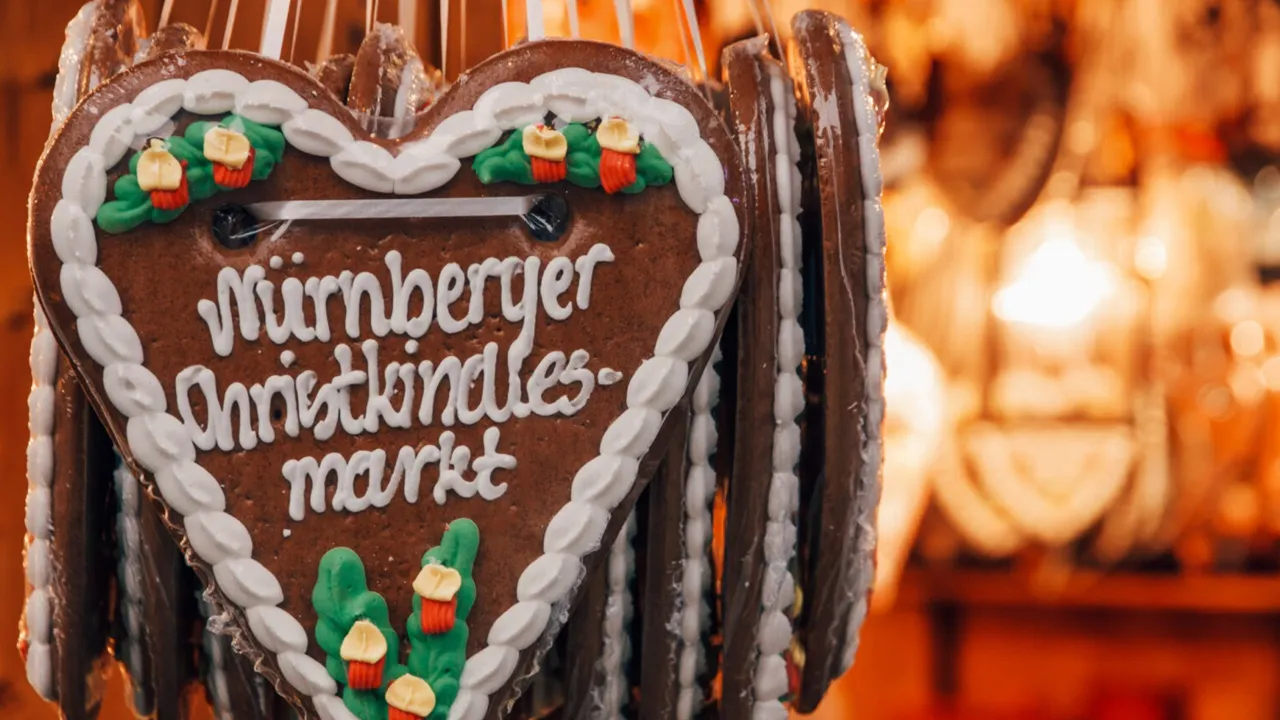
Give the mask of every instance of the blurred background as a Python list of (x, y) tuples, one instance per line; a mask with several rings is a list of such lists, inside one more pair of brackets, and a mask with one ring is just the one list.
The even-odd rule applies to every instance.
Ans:
[[(794, 11), (817, 6), (846, 16), (889, 70), (891, 105), (882, 143), (894, 321), (889, 337), (889, 442), (876, 605), (854, 670), (837, 685), (817, 716), (874, 720), (1260, 720), (1280, 717), (1280, 3), (1275, 0), (707, 0), (697, 3), (706, 56), (713, 65), (723, 44), (775, 26), (783, 35)], [(51, 91), (64, 27), (83, 0), (2, 0), (0, 8), (0, 376), (0, 467), (11, 469), (0, 496), (0, 628), (15, 628), (23, 603), (21, 566), (25, 405), (32, 306), (25, 259), (24, 220), (29, 181), (48, 131)], [(522, 34), (514, 10), (505, 30), (501, 2), (466, 0), (451, 9), (446, 53), (438, 2), (411, 4), (418, 47), (450, 77)], [(369, 12), (390, 23), (404, 16), (393, 0), (373, 10), (361, 0), (339, 0), (328, 35), (323, 0), (307, 0), (284, 52), (298, 64), (358, 46)], [(175, 0), (168, 19), (204, 28), (213, 45), (256, 48), (263, 2)], [(638, 46), (701, 72), (673, 1), (635, 0)], [(0, 716), (44, 717), (11, 641), (0, 652)], [(619, 34), (610, 0), (579, 0), (583, 36), (615, 41)], [(563, 3), (544, 3), (550, 31), (568, 34)], [(113, 692), (104, 717), (123, 719), (121, 693)], [(166, 3), (146, 2), (151, 19), (162, 16)], [(238, 4), (238, 21), (227, 31), (227, 8)]]

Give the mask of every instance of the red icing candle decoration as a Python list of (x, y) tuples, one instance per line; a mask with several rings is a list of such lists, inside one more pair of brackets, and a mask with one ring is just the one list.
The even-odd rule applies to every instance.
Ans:
[(597, 128), (596, 137), (601, 149), (599, 172), (602, 187), (607, 193), (613, 194), (633, 185), (637, 181), (636, 158), (640, 150), (638, 133), (627, 121), (614, 117), (603, 120)]
[(152, 190), (150, 194), (150, 201), (155, 208), (166, 211), (179, 210), (186, 206), (190, 202), (189, 187), (185, 171), (187, 163), (182, 160), (181, 165), (183, 172), (178, 187), (173, 190)]
[(531, 157), (531, 163), (533, 179), (538, 183), (549, 183), (561, 181), (565, 179), (567, 175), (567, 164), (563, 161), (559, 161), (547, 160), (536, 157)]
[(239, 130), (226, 127), (215, 127), (208, 130), (204, 137), (203, 156), (212, 163), (214, 180), (217, 185), (225, 189), (236, 189), (246, 187), (252, 178), (254, 163), (254, 150), (247, 136)]
[(139, 189), (150, 194), (149, 199), (154, 208), (165, 211), (179, 210), (187, 205), (190, 198), (186, 172), (186, 161), (181, 162), (171, 153), (167, 144), (159, 139), (152, 139), (137, 159), (135, 171)]
[(385, 697), (388, 707), (388, 720), (423, 720), (435, 710), (437, 703), (435, 693), (427, 682), (410, 674), (406, 674), (395, 680), (387, 689)]
[(255, 151), (250, 149), (248, 157), (244, 164), (238, 169), (219, 163), (213, 163), (213, 175), (215, 183), (221, 187), (229, 189), (239, 189), (247, 186), (252, 178), (254, 163)]
[(610, 194), (618, 192), (636, 182), (637, 175), (634, 155), (622, 153), (602, 148), (600, 167), (600, 178), (603, 189)]
[(388, 646), (385, 637), (377, 626), (367, 620), (358, 620), (352, 626), (345, 637), (340, 649), (340, 656), (346, 664), (348, 687), (358, 690), (371, 690), (381, 688)]
[(530, 160), (532, 179), (538, 183), (550, 183), (564, 180), (567, 175), (567, 166), (565, 160), (567, 153), (567, 140), (562, 132), (543, 124), (527, 126), (522, 132), (522, 148)]
[(457, 606), (457, 592), (461, 589), (462, 579), (460, 573), (455, 569), (436, 564), (428, 564), (423, 566), (413, 585), (414, 591), (420, 598), (420, 622), (422, 631), (428, 635), (437, 635), (445, 633), (452, 629), (456, 620)]
[(357, 661), (348, 663), (347, 669), (348, 687), (359, 690), (369, 690), (381, 687), (385, 663), (385, 658), (372, 664)]
[(452, 629), (456, 620), (457, 601), (456, 597), (444, 602), (424, 599), (421, 608), (421, 626), (424, 633), (428, 635), (436, 635), (445, 633)]

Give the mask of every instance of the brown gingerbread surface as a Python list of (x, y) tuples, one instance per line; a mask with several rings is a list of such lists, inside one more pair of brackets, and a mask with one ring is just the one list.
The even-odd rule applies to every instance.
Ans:
[[(179, 405), (172, 381), (189, 365), (207, 365), (218, 378), (220, 394), (230, 382), (257, 383), (274, 374), (316, 370), (323, 383), (338, 372), (332, 353), (335, 344), (352, 344), (357, 369), (363, 366), (359, 343), (373, 336), (366, 322), (357, 341), (341, 333), (341, 302), (331, 297), (328, 312), (335, 329), (333, 343), (248, 341), (238, 336), (229, 357), (212, 352), (208, 328), (195, 312), (199, 300), (216, 298), (216, 275), (225, 267), (269, 266), (272, 256), (284, 258), (283, 268), (266, 271), (272, 282), (366, 271), (386, 279), (385, 253), (398, 250), (407, 269), (421, 267), (435, 277), (447, 262), (469, 265), (490, 257), (578, 258), (596, 243), (608, 243), (617, 259), (596, 268), (589, 307), (558, 323), (540, 315), (526, 374), (547, 351), (585, 349), (591, 353), (590, 369), (614, 368), (623, 372), (622, 382), (596, 387), (586, 405), (572, 417), (514, 419), (501, 424), (501, 452), (516, 456), (518, 467), (494, 475), (509, 487), (496, 502), (451, 495), (443, 506), (431, 499), (436, 473), (424, 470), (419, 500), (410, 504), (401, 490), (387, 506), (355, 513), (307, 510), (302, 522), (289, 519), (289, 487), (280, 470), (288, 459), (379, 449), (388, 451), (388, 476), (399, 448), (438, 444), (441, 431), (456, 432), (456, 442), (479, 454), (488, 420), (475, 425), (419, 425), (354, 436), (341, 431), (319, 443), (308, 429), (291, 438), (274, 418), (275, 442), (247, 450), (198, 452), (197, 461), (224, 484), (228, 512), (249, 527), (255, 557), (278, 577), (284, 592), (283, 608), (300, 619), (310, 634), (316, 618), (310, 600), (320, 557), (341, 544), (356, 549), (366, 566), (370, 588), (385, 595), (394, 627), (402, 628), (410, 612), (411, 584), (424, 550), (438, 543), (446, 522), (466, 516), (480, 525), (481, 541), (475, 572), (480, 595), (470, 616), (469, 655), (482, 648), (494, 619), (515, 601), (516, 579), (543, 550), (543, 534), (552, 515), (568, 502), (570, 479), (597, 452), (602, 433), (626, 407), (627, 381), (651, 351), (660, 329), (677, 308), (681, 286), (697, 264), (696, 215), (683, 203), (674, 184), (616, 197), (562, 183), (552, 188), (567, 200), (573, 215), (568, 233), (555, 244), (535, 241), (516, 218), (459, 218), (297, 222), (273, 240), (266, 230), (249, 247), (228, 251), (213, 238), (212, 215), (221, 204), (280, 200), (376, 198), (336, 176), (327, 161), (290, 148), (267, 180), (193, 204), (169, 225), (145, 225), (116, 237), (99, 232), (98, 265), (117, 286), (126, 317), (139, 333), (148, 367), (164, 384), (170, 412)], [(192, 52), (181, 58), (163, 57), (125, 72), (87, 100), (71, 118), (47, 155), (32, 195), (31, 253), (37, 287), (62, 345), (70, 353), (117, 442), (125, 446), (125, 420), (104, 397), (101, 368), (88, 359), (59, 286), (59, 264), (50, 242), (49, 219), (60, 192), (61, 169), (88, 138), (97, 116), (159, 80), (219, 67), (285, 83), (361, 137), (359, 126), (319, 83), (284, 65), (244, 53)], [(523, 81), (568, 63), (623, 76), (689, 108), (726, 168), (726, 194), (738, 204), (744, 202), (741, 176), (729, 136), (692, 86), (659, 65), (605, 44), (563, 41), (523, 45), (476, 67), (429, 110), (418, 133), (425, 134), (447, 116), (470, 108), (483, 90), (502, 81)], [(495, 279), (486, 285), (485, 321), (453, 336), (433, 327), (411, 354), (402, 336), (378, 339), (379, 364), (474, 356), (491, 340), (505, 350), (520, 328), (501, 319)], [(434, 197), (526, 196), (530, 189), (512, 184), (482, 185), (467, 163)], [(640, 480), (611, 520), (606, 547), (656, 463), (657, 451), (641, 462)], [(501, 352), (496, 397), (506, 398), (505, 354)], [(351, 392), (351, 405), (360, 412), (367, 398), (364, 385)], [(191, 394), (196, 416), (205, 417), (198, 393)], [(179, 517), (169, 514), (173, 531), (183, 539)], [(297, 359), (286, 368), (281, 351), (293, 352)], [(179, 130), (196, 118), (180, 112)], [(587, 557), (589, 571), (602, 555)], [(310, 653), (323, 657), (313, 640)]]
[(727, 47), (722, 57), (728, 88), (728, 116), (744, 156), (755, 158), (750, 184), (757, 237), (736, 310), (737, 320), (735, 418), (731, 442), (732, 470), (728, 491), (725, 530), (725, 559), (722, 589), (725, 614), (722, 707), (725, 717), (748, 717), (756, 703), (755, 686), (762, 591), (765, 580), (764, 546), (773, 468), (775, 424), (774, 396), (778, 370), (779, 282), (779, 232), (780, 212), (777, 190), (777, 152), (773, 128), (774, 106), (770, 85), (770, 64), (781, 67), (768, 56), (768, 39), (762, 36)]
[(865, 194), (860, 171), (860, 150), (854, 113), (855, 91), (840, 34), (844, 21), (828, 13), (805, 11), (795, 15), (792, 25), (799, 62), (792, 67), (800, 98), (800, 118), (813, 140), (813, 155), (802, 158), (802, 172), (806, 179), (803, 210), (806, 273), (817, 273), (816, 286), (821, 289), (819, 347), (809, 347), (806, 386), (809, 397), (801, 464), (802, 506), (816, 509), (801, 513), (804, 573), (802, 578), (803, 606), (799, 632), (804, 651), (804, 663), (796, 709), (812, 713), (831, 682), (843, 672), (848, 628), (856, 605), (859, 565), (855, 560), (861, 530), (857, 520), (862, 503), (875, 502), (858, 483), (865, 460), (862, 451), (869, 415), (867, 402), (868, 304), (866, 255), (868, 250), (863, 218)]

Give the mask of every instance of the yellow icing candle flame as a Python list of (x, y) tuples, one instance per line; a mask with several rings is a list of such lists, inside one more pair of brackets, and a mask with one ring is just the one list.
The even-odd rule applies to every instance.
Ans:
[(428, 564), (424, 566), (413, 583), (413, 589), (422, 598), (433, 601), (446, 602), (452, 600), (461, 587), (462, 580), (460, 574), (457, 570), (439, 565)]
[(224, 127), (215, 127), (207, 132), (204, 137), (203, 151), (205, 158), (212, 162), (219, 163), (235, 170), (241, 169), (248, 160), (251, 149), (250, 141), (243, 133)]
[(148, 192), (156, 190), (165, 191), (175, 191), (181, 186), (183, 171), (181, 164), (172, 154), (165, 143), (158, 139), (152, 139), (148, 148), (142, 152), (137, 164), (137, 180), (141, 189)]
[(349, 662), (361, 662), (371, 664), (375, 664), (383, 659), (387, 653), (388, 647), (385, 637), (375, 624), (367, 620), (358, 620), (352, 627), (342, 642), (340, 649), (340, 655), (343, 660)]
[(597, 140), (601, 148), (624, 154), (638, 154), (640, 150), (639, 143), (639, 134), (629, 123), (619, 117), (613, 117), (601, 121), (596, 133)]
[(563, 161), (567, 154), (567, 140), (561, 132), (545, 125), (530, 125), (524, 129), (522, 139), (524, 152), (531, 157), (557, 162)]
[(433, 711), (436, 705), (436, 697), (434, 692), (426, 681), (412, 675), (406, 674), (392, 682), (385, 693), (385, 699), (388, 705), (396, 709), (421, 717), (425, 717)]

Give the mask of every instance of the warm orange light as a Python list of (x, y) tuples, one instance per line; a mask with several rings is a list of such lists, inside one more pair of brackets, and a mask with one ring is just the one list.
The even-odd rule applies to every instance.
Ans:
[(1068, 328), (1082, 324), (1114, 291), (1116, 282), (1114, 269), (1110, 265), (1087, 257), (1077, 242), (1071, 225), (1062, 218), (1049, 223), (1045, 239), (1027, 260), (1012, 282), (999, 290), (994, 297), (994, 310), (997, 316), (1005, 321), (1043, 328)]

